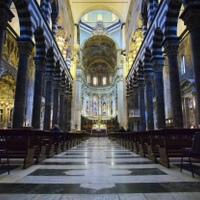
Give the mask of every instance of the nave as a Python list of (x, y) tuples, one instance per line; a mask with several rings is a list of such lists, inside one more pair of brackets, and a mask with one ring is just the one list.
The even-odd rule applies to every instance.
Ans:
[(198, 174), (198, 165), (195, 174), (195, 178), (193, 178), (190, 172), (184, 169), (182, 174), (178, 166), (180, 160), (173, 160), (170, 169), (154, 163), (147, 158), (143, 158), (136, 154), (118, 145), (115, 141), (111, 141), (106, 137), (91, 137), (90, 139), (73, 148), (61, 153), (38, 164), (25, 169), (16, 164), (16, 160), (11, 160), (12, 169), (9, 176), (2, 166), (0, 168), (0, 199), (13, 200), (66, 200), (155, 200), (159, 199), (166, 200), (180, 200), (195, 200), (200, 199), (200, 178)]

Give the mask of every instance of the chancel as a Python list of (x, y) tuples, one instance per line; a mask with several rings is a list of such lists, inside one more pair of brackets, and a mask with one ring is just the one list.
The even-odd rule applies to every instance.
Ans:
[(93, 134), (100, 134), (100, 136), (105, 135), (103, 134), (107, 134), (107, 128), (106, 124), (102, 123), (101, 117), (98, 117), (98, 119), (96, 123), (94, 124), (93, 124), (91, 132)]
[[(200, 0), (82, 0), (0, 0), (0, 163), (0, 199), (54, 199), (93, 200), (108, 199), (117, 200), (150, 199), (186, 199), (195, 200), (200, 199), (200, 178), (199, 137), (195, 137), (200, 130), (200, 27), (199, 23), (200, 15)], [(58, 126), (57, 131), (53, 130), (54, 125)]]

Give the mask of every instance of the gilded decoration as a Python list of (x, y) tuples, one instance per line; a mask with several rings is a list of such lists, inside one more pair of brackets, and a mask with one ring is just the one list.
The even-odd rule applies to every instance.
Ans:
[(5, 73), (1, 76), (0, 81), (0, 86), (1, 84), (0, 91), (0, 128), (6, 128), (11, 126), (12, 120), (12, 116), (14, 100), (15, 88), (15, 80), (13, 76), (7, 73)]
[(16, 38), (14, 38), (12, 34), (7, 30), (6, 31), (6, 36), (3, 49), (2, 58), (13, 67), (17, 69), (19, 57), (18, 55), (19, 55), (18, 47), (17, 45)]

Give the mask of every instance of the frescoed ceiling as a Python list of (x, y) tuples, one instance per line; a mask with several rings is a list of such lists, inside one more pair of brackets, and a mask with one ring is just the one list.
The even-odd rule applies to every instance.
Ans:
[(112, 40), (108, 37), (105, 35), (95, 35), (97, 36), (93, 36), (86, 41), (82, 51), (83, 58), (82, 59), (85, 71), (86, 74), (107, 76), (109, 74), (113, 74), (115, 66), (116, 66), (116, 58), (117, 54), (116, 50), (116, 46), (113, 40)]

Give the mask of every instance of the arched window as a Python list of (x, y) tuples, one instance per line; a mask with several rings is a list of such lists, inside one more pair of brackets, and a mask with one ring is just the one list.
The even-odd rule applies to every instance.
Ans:
[(98, 83), (98, 78), (97, 77), (93, 77), (93, 85), (97, 85)]
[(106, 77), (103, 77), (102, 80), (102, 84), (105, 85), (106, 85)]
[(185, 74), (186, 70), (185, 61), (185, 56), (183, 54), (181, 57), (181, 75)]
[(112, 83), (112, 76), (110, 75), (109, 79), (109, 83)]
[(90, 75), (87, 75), (87, 83), (90, 84), (91, 78), (90, 80)]

